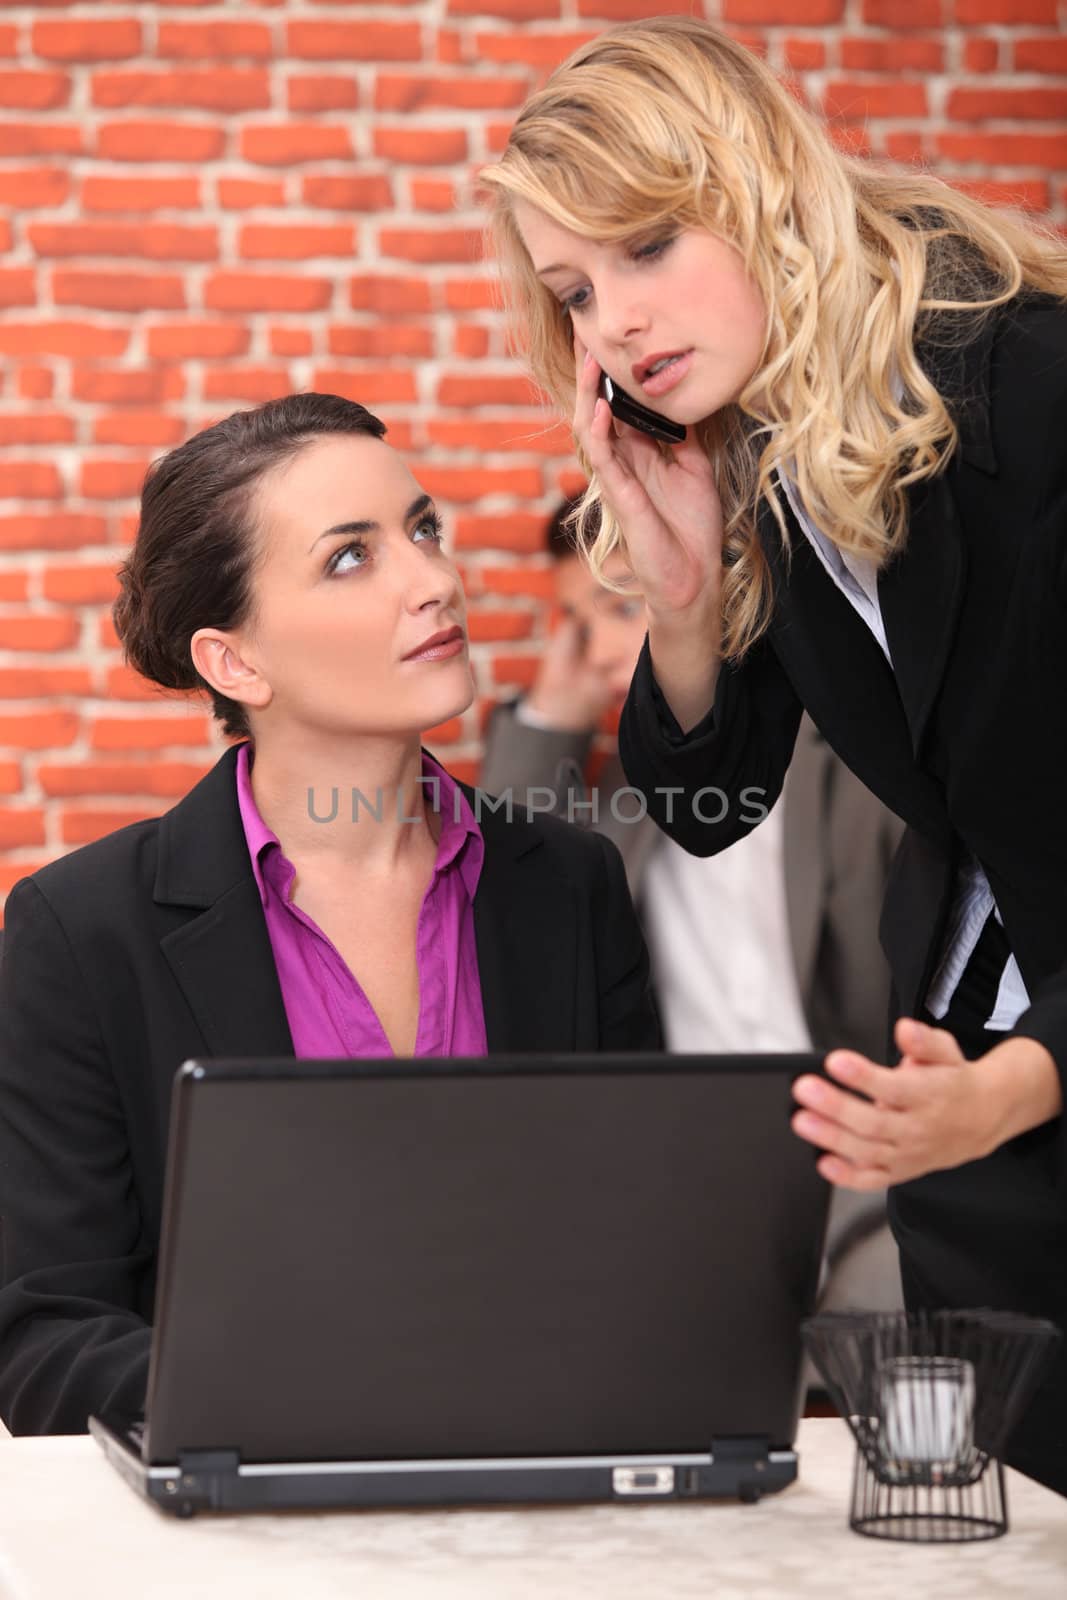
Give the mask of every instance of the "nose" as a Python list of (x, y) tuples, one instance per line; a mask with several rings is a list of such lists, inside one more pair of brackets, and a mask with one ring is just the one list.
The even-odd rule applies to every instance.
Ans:
[(404, 539), (404, 552), (399, 571), (403, 604), (412, 613), (452, 606), (462, 602), (463, 593), (459, 575), (451, 560), (427, 544), (418, 544)]
[(620, 349), (648, 331), (649, 315), (635, 294), (635, 285), (631, 282), (608, 279), (597, 287), (595, 300), (598, 330), (605, 345)]

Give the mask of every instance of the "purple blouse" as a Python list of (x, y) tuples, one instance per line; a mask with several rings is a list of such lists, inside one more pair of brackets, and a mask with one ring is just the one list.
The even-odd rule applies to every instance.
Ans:
[[(239, 749), (236, 771), (240, 815), (263, 908), (296, 1058), (385, 1058), (394, 1054), (372, 1005), (333, 944), (311, 918), (290, 900), (296, 868), (285, 856), (278, 839), (259, 814), (252, 791), (248, 744)], [(483, 1056), (487, 1051), (474, 930), (473, 902), (484, 858), (484, 843), (477, 821), (464, 795), (446, 771), (424, 752), (423, 764), (424, 792), (441, 817), (441, 831), (432, 878), (419, 911), (416, 954), (420, 1010), (414, 1056)]]

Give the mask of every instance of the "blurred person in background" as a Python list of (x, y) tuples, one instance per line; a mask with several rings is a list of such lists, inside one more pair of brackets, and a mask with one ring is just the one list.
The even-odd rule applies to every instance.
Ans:
[[(581, 785), (598, 727), (624, 703), (647, 630), (646, 610), (620, 551), (609, 557), (605, 572), (614, 589), (599, 582), (576, 545), (573, 524), (579, 500), (561, 502), (547, 524), (546, 542), (553, 564), (557, 618), (530, 694), (495, 708), (488, 723), (481, 784), (490, 794), (510, 793), (605, 833), (619, 848), (650, 951), (654, 984), (667, 1048), (685, 1052), (802, 1051), (840, 1043), (873, 1056), (885, 1050), (889, 1027), (890, 977), (876, 929), (889, 866), (904, 827), (838, 759), (808, 717), (802, 720), (782, 799), (759, 826), (725, 853), (703, 858), (690, 855), (641, 810), (613, 747), (590, 794)], [(898, 1309), (902, 1299), (896, 1251), (886, 1225), (885, 1195), (838, 1191), (832, 1205), (822, 1306)]]

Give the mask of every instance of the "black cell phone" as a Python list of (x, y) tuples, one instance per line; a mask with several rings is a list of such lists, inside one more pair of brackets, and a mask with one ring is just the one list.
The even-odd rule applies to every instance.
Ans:
[(601, 396), (606, 400), (613, 415), (623, 422), (659, 440), (669, 443), (682, 443), (686, 437), (686, 427), (641, 404), (615, 384), (607, 374), (602, 373), (599, 387)]

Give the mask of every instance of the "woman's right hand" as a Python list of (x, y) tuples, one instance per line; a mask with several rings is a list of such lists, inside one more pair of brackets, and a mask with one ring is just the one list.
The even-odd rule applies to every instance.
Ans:
[(576, 379), (575, 436), (598, 480), (603, 498), (615, 516), (625, 543), (625, 554), (648, 609), (651, 626), (682, 627), (690, 617), (704, 631), (718, 618), (721, 583), (722, 515), (716, 484), (705, 452), (692, 437), (671, 448), (668, 458), (654, 439), (616, 420), (599, 392), (601, 369), (575, 334)]

